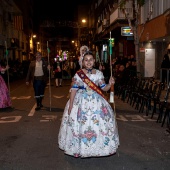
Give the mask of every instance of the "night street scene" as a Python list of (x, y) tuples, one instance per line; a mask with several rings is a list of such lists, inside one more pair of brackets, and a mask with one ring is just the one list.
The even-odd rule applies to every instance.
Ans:
[(20, 0), (0, 0), (0, 132), (0, 170), (122, 170), (170, 170), (170, 55), (170, 0), (71, 0), (60, 1)]

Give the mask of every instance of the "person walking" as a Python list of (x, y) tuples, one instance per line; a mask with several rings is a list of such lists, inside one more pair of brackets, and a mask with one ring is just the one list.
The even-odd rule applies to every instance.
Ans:
[(0, 109), (7, 108), (11, 107), (12, 105), (10, 97), (9, 91), (5, 82), (2, 76), (1, 75), (2, 73), (3, 75), (8, 68), (9, 70), (9, 66), (4, 67), (6, 68), (0, 66)]
[(42, 102), (42, 100), (44, 96), (45, 87), (48, 79), (48, 72), (50, 69), (50, 65), (44, 60), (42, 60), (42, 56), (41, 52), (37, 52), (36, 55), (36, 59), (35, 61), (31, 61), (31, 63), (30, 63), (26, 78), (26, 85), (29, 85), (29, 81), (31, 81), (33, 82), (33, 86), (35, 95), (35, 97), (37, 104), (37, 108), (36, 106), (35, 110), (39, 110), (43, 107)]
[(67, 103), (65, 107), (59, 132), (58, 136), (58, 140), (59, 148), (64, 151), (65, 154), (70, 155), (74, 157), (96, 157), (107, 156), (115, 154), (118, 148), (119, 144), (119, 138), (117, 124), (115, 114), (112, 108), (108, 102), (103, 95), (102, 91), (108, 91), (114, 83), (113, 77), (110, 77), (108, 85), (105, 83), (103, 73), (97, 69), (94, 69), (95, 60), (92, 52), (88, 51), (84, 54), (82, 62), (84, 68), (77, 71), (74, 78), (71, 90), (70, 98)]
[(59, 61), (59, 58), (57, 58), (57, 59), (53, 66), (54, 75), (56, 88), (60, 86), (62, 86), (62, 62)]

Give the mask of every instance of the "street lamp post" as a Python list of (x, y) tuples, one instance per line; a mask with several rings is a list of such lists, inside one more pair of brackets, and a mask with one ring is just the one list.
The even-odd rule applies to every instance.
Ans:
[(81, 21), (81, 25), (80, 26), (78, 22), (78, 47), (79, 49), (81, 44), (80, 43), (81, 33), (81, 29), (87, 27), (86, 22), (88, 21), (86, 19), (82, 19)]
[(36, 50), (36, 37), (37, 37), (34, 33), (33, 38), (33, 54), (35, 54)]

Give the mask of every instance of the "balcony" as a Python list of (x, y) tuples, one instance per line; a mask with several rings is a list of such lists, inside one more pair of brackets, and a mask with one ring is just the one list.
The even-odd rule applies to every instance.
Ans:
[[(121, 20), (127, 20), (127, 19), (123, 11), (119, 8), (117, 8), (117, 9), (113, 11), (114, 12), (110, 14), (110, 18), (109, 19), (105, 19), (101, 22), (98, 24), (97, 34), (98, 32), (98, 34), (102, 32), (105, 28), (110, 26), (110, 25), (115, 23), (116, 21)], [(126, 8), (127, 14), (128, 12), (128, 17), (131, 19), (133, 19), (133, 8)]]
[[(125, 20), (126, 18), (126, 17), (123, 11), (119, 8), (117, 8), (110, 16), (110, 25), (116, 21), (119, 20)], [(133, 8), (126, 8), (127, 14), (128, 12), (128, 17), (131, 19), (133, 19)]]

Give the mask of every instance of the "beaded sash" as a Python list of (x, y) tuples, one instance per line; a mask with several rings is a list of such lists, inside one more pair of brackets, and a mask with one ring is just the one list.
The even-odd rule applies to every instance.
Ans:
[(83, 71), (83, 69), (82, 71), (81, 69), (77, 71), (77, 73), (84, 83), (86, 83), (88, 86), (89, 87), (100, 95), (106, 100), (107, 100), (107, 98), (102, 92), (100, 88), (99, 90), (99, 87), (93, 82), (89, 79)]

